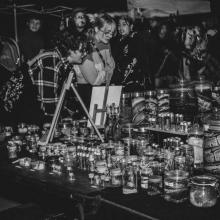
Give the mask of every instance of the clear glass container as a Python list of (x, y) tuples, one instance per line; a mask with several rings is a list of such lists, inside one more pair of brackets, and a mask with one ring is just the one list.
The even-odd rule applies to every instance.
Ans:
[(145, 97), (146, 107), (146, 112), (150, 115), (156, 115), (157, 113), (157, 102), (156, 91), (148, 90), (150, 91), (146, 91)]
[(170, 86), (171, 87), (170, 94), (170, 101), (171, 111), (175, 113), (176, 114), (182, 114), (184, 115), (184, 119), (188, 121), (192, 121), (195, 116), (196, 116), (197, 112), (197, 101), (196, 94), (193, 87), (192, 83), (188, 81), (181, 79), (178, 83)]
[(188, 199), (188, 181), (189, 173), (181, 170), (172, 170), (174, 171), (169, 171), (165, 173), (164, 184), (164, 198), (165, 200), (177, 203), (180, 203)]
[(190, 200), (191, 204), (197, 207), (211, 207), (215, 205), (217, 201), (218, 195), (219, 197), (219, 192), (217, 180), (215, 177), (204, 175), (200, 176), (196, 176), (191, 179), (190, 196)]
[(148, 185), (147, 194), (151, 196), (160, 195), (162, 192), (162, 176), (154, 175), (153, 176), (149, 176), (148, 183)]
[(197, 95), (198, 105), (198, 109), (200, 113), (203, 113), (210, 112), (212, 108), (212, 83), (209, 81), (207, 79), (206, 81), (204, 76), (200, 76), (198, 81), (195, 82), (195, 90)]
[(147, 190), (148, 188), (149, 176), (152, 176), (153, 174), (153, 172), (151, 168), (147, 167), (143, 167), (140, 172), (141, 176), (141, 187), (143, 190)]
[(126, 124), (131, 122), (132, 117), (132, 113), (131, 98), (131, 94), (129, 93), (122, 93), (121, 97), (120, 106), (120, 114), (121, 124)]
[(204, 162), (203, 156), (203, 152), (204, 134), (203, 129), (197, 124), (195, 124), (191, 129), (188, 136), (187, 141), (188, 144), (193, 147), (194, 155), (194, 168), (197, 169), (203, 168)]
[(111, 173), (111, 182), (113, 186), (121, 186), (122, 184), (122, 173), (120, 168), (114, 168), (116, 169), (112, 169), (110, 173)]
[(123, 194), (128, 194), (137, 193), (137, 172), (132, 165), (131, 162), (128, 162), (126, 166), (124, 168), (122, 172), (122, 176), (123, 184), (122, 190)]

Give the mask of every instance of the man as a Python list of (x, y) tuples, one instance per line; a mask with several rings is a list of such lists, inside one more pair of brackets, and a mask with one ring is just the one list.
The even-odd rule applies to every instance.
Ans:
[(45, 45), (44, 38), (41, 32), (42, 21), (41, 20), (37, 15), (33, 15), (28, 19), (27, 23), (27, 27), (26, 28), (21, 35), (19, 41), (19, 45), (21, 49), (21, 52), (23, 56), (23, 59), (26, 61), (30, 60), (40, 53), (43, 52)]
[(63, 84), (63, 83), (68, 76), (70, 71), (74, 71), (74, 64), (81, 64), (85, 55), (87, 54), (88, 45), (86, 37), (82, 36), (75, 37), (72, 35), (65, 33), (56, 40), (55, 45), (55, 49), (52, 51), (47, 51), (40, 55), (36, 57), (28, 63), (30, 67), (29, 69), (29, 73), (32, 77), (33, 83), (38, 89), (38, 100), (41, 104), (41, 108), (43, 109), (45, 116), (45, 120), (51, 120), (55, 110)]

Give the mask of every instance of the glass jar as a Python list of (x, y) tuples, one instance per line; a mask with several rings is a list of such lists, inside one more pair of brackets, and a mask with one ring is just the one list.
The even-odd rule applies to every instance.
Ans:
[(181, 170), (172, 170), (174, 171), (169, 171), (165, 173), (164, 184), (164, 198), (165, 200), (177, 203), (180, 203), (188, 199), (188, 181), (189, 173)]
[(11, 159), (16, 159), (17, 157), (17, 150), (18, 152), (17, 146), (13, 141), (9, 141), (7, 146), (8, 152), (8, 158)]
[(141, 176), (141, 187), (143, 190), (147, 190), (148, 188), (149, 175), (150, 176), (154, 175), (153, 174), (152, 169), (148, 167), (143, 167), (140, 172)]
[(194, 168), (198, 169), (203, 168), (203, 147), (204, 137), (204, 133), (202, 128), (200, 128), (198, 124), (195, 124), (189, 132), (188, 138), (187, 141), (189, 145), (193, 147), (194, 155)]
[(162, 176), (154, 175), (150, 176), (149, 175), (148, 183), (148, 187), (147, 194), (151, 196), (158, 195), (160, 195), (162, 192)]
[(174, 166), (176, 170), (186, 170), (186, 158), (183, 156), (176, 156), (174, 159)]
[(111, 182), (113, 186), (121, 186), (122, 184), (122, 173), (120, 168), (114, 168), (116, 169), (112, 169), (111, 172)]
[(177, 84), (171, 85), (170, 96), (170, 101), (171, 111), (175, 113), (176, 114), (182, 114), (184, 115), (184, 119), (188, 121), (192, 121), (196, 115), (197, 113), (197, 101), (196, 94), (193, 87), (192, 83), (185, 80), (181, 79)]
[(186, 162), (185, 164), (187, 173), (188, 171), (190, 175), (192, 174), (193, 170), (194, 158), (194, 154), (193, 147), (187, 144), (182, 144), (180, 148), (181, 148), (181, 153), (185, 158)]
[(190, 198), (190, 200), (191, 204), (197, 207), (211, 207), (215, 205), (217, 201), (219, 191), (218, 189), (218, 185), (217, 180), (215, 177), (204, 175), (200, 176), (196, 176), (191, 179)]
[(212, 83), (206, 80), (205, 80), (204, 76), (200, 76), (199, 80), (195, 82), (195, 90), (197, 95), (198, 105), (198, 109), (200, 113), (206, 113), (211, 111), (212, 107)]
[(122, 190), (123, 194), (128, 194), (137, 193), (137, 173), (133, 166), (132, 165), (131, 161), (129, 161), (124, 168), (122, 172), (122, 179), (123, 185)]
[(148, 90), (150, 91), (146, 91), (145, 99), (146, 105), (146, 112), (150, 115), (156, 115), (157, 113), (157, 102), (156, 91)]
[(123, 124), (130, 123), (132, 118), (132, 113), (131, 98), (131, 94), (129, 93), (122, 93), (121, 97), (120, 106), (120, 114), (121, 124)]
[(134, 92), (136, 93), (132, 93), (132, 122), (135, 124), (139, 124), (143, 122), (145, 118), (146, 115), (145, 110), (145, 100), (144, 93), (142, 92)]
[(165, 90), (161, 89), (162, 90), (157, 90), (157, 112), (158, 114), (162, 113), (169, 112), (170, 108), (170, 95), (168, 91), (169, 90)]

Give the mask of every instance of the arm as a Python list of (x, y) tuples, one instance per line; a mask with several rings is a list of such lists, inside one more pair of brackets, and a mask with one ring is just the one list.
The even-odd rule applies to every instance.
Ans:
[(94, 85), (98, 85), (102, 84), (105, 80), (105, 71), (101, 70), (101, 64), (96, 64), (96, 65), (100, 65), (100, 71), (98, 71), (96, 66), (94, 62), (88, 59), (86, 59), (80, 67), (81, 72), (83, 76), (89, 84)]

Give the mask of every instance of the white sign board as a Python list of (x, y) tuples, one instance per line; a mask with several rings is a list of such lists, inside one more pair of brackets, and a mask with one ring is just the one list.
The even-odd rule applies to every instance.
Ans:
[[(93, 117), (94, 107), (96, 103), (98, 105), (98, 109), (102, 109), (103, 101), (104, 100), (105, 86), (99, 86), (97, 87), (93, 87), (92, 94), (91, 98), (90, 107), (89, 113), (91, 117)], [(109, 88), (106, 105), (112, 105), (110, 104), (114, 103), (119, 106), (120, 102), (121, 93), (122, 89), (122, 86), (109, 86)], [(96, 116), (95, 125), (100, 126), (101, 124), (101, 116), (102, 112), (96, 114)], [(89, 121), (88, 122), (88, 127), (91, 127), (91, 125)]]

